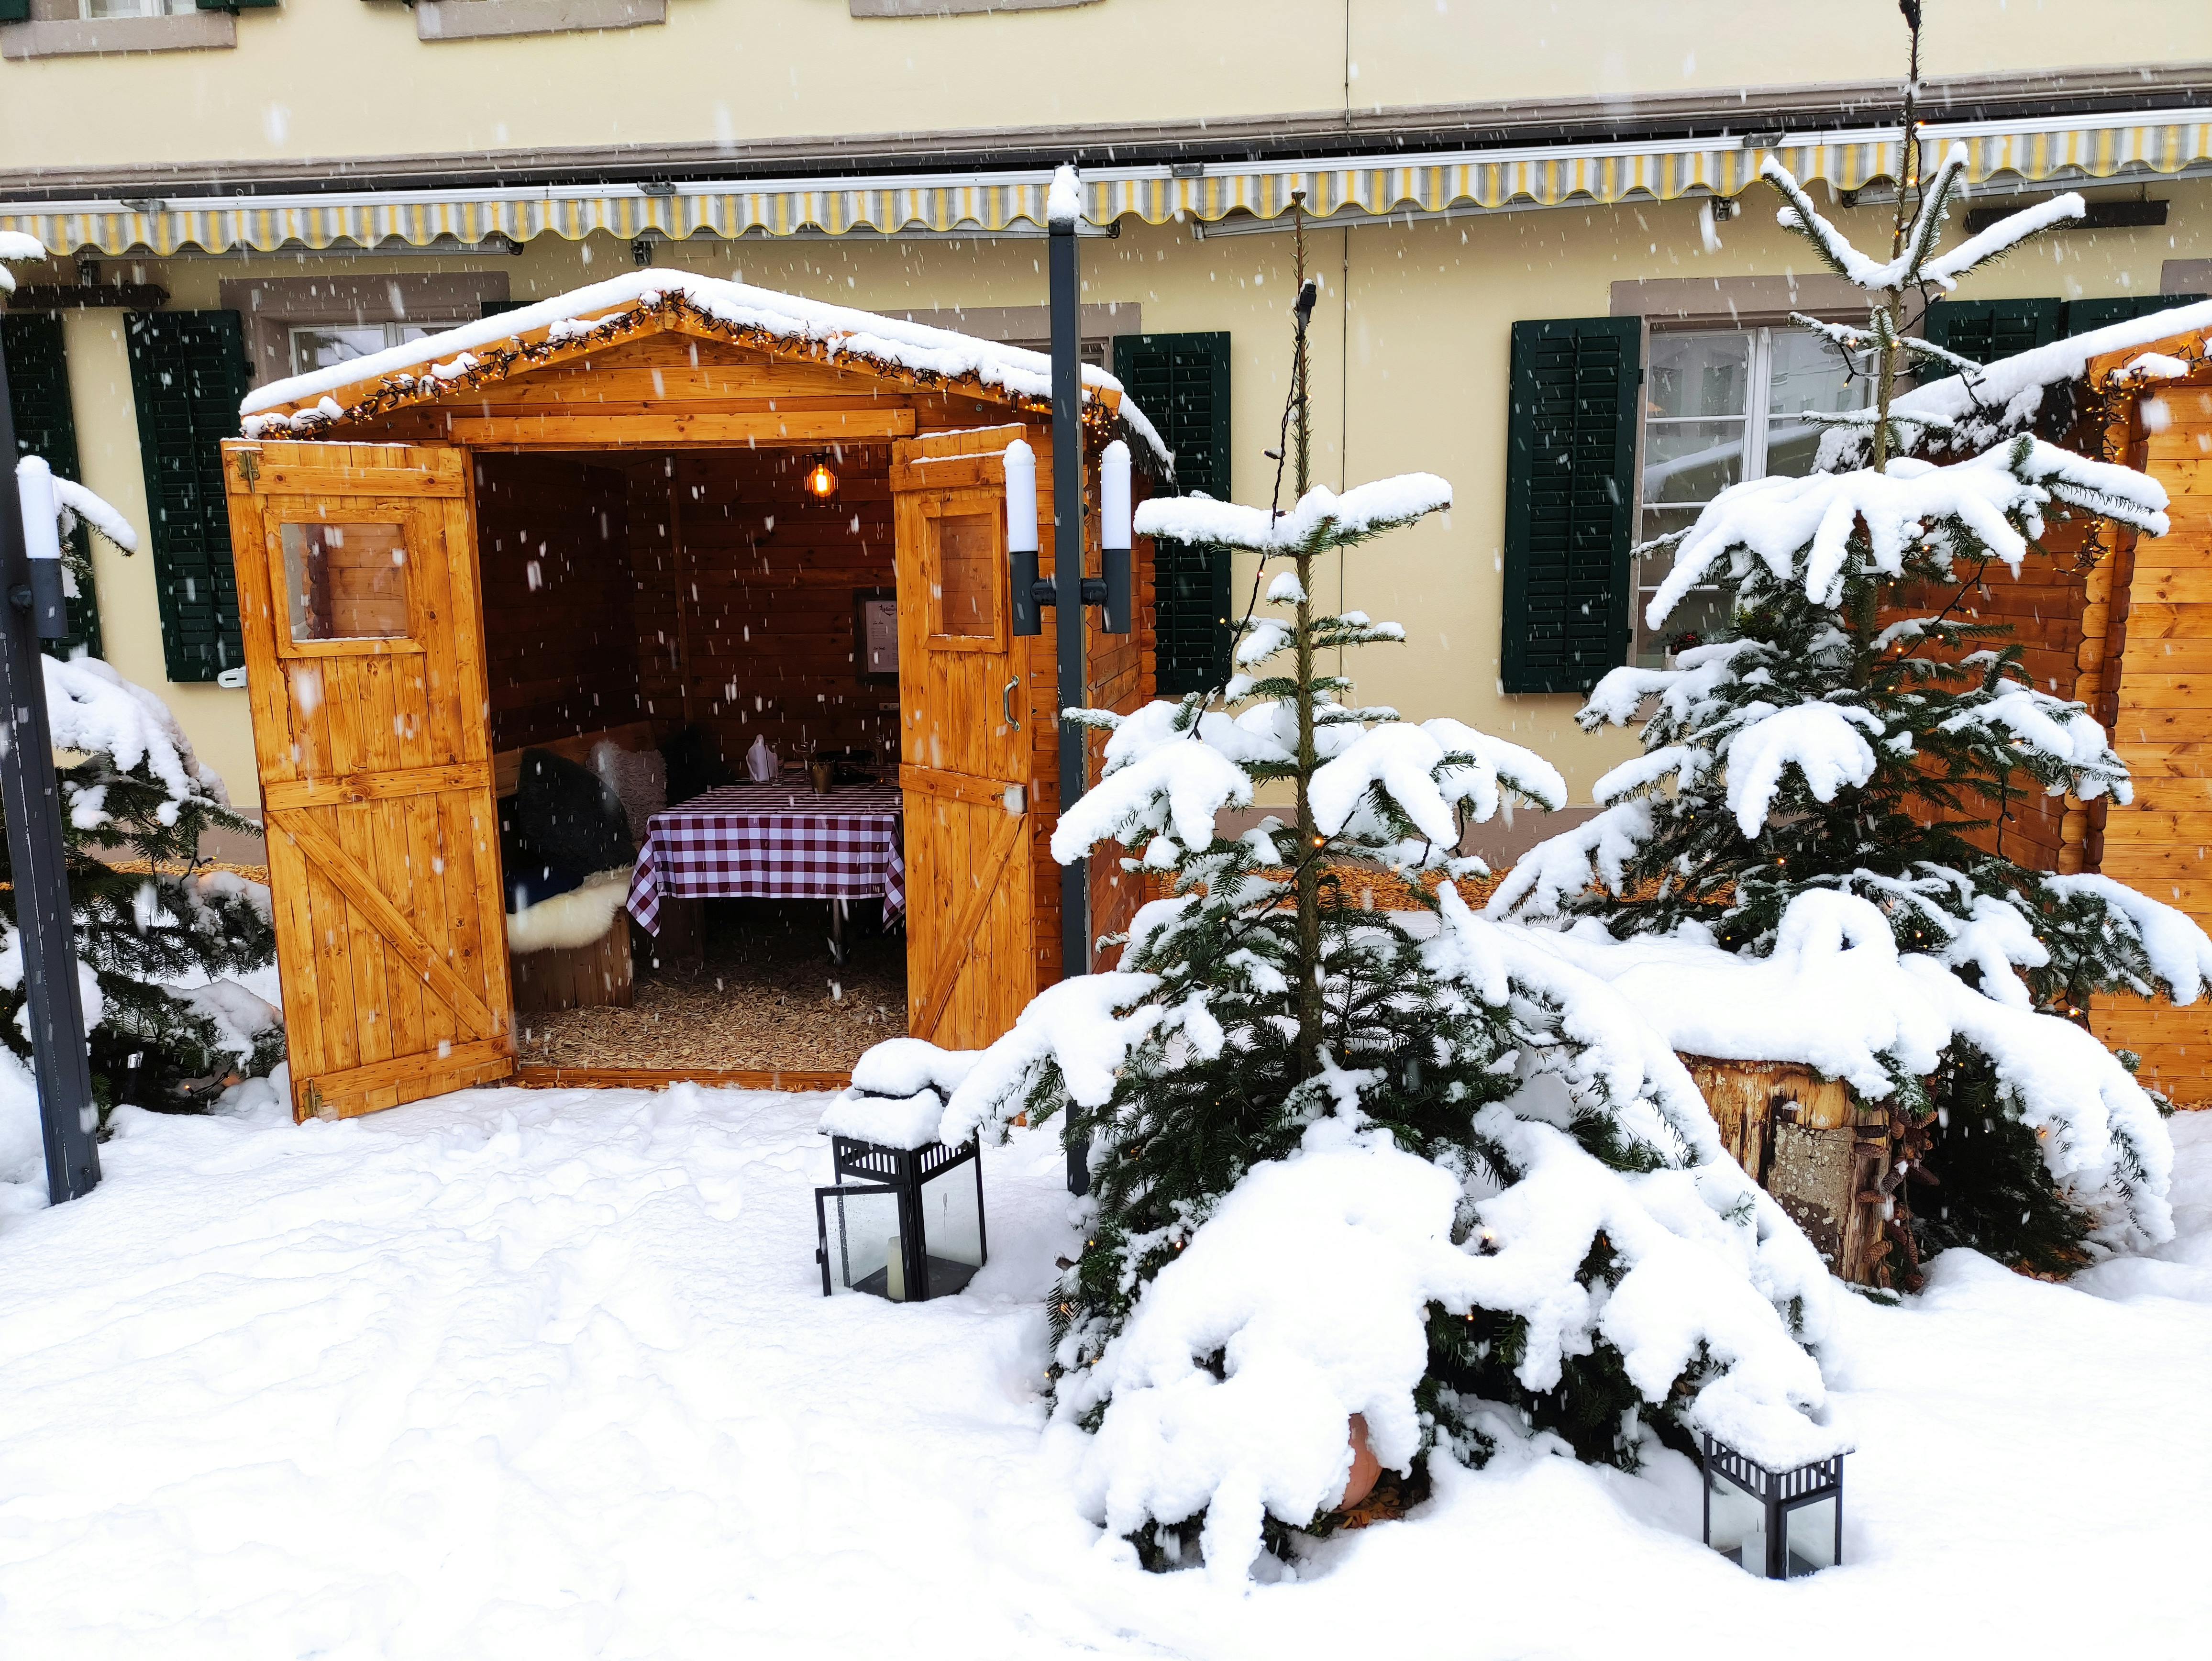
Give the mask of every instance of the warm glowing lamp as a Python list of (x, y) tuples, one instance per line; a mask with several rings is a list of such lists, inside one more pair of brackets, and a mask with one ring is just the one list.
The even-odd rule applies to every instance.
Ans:
[(838, 487), (838, 477), (830, 465), (827, 458), (818, 456), (813, 466), (805, 476), (804, 484), (808, 494), (817, 500), (827, 500), (835, 496)]

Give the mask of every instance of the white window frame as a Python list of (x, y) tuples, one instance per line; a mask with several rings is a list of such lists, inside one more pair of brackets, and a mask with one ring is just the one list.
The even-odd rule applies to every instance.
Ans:
[[(310, 372), (310, 366), (303, 366), (298, 351), (301, 335), (344, 330), (380, 328), (383, 333), (381, 350), (404, 344), (452, 325), (406, 321), (346, 320), (293, 322), (289, 325), (286, 337), (290, 366), (289, 373), (295, 375)], [(412, 337), (405, 332), (411, 327), (419, 332)]]
[[(1743, 455), (1739, 483), (1765, 478), (1772, 420), (1772, 342), (1778, 331), (1799, 327), (1786, 319), (1716, 318), (1683, 318), (1647, 330), (1644, 372), (1649, 375), (1654, 342), (1665, 336), (1694, 334), (1749, 336), (1750, 348), (1746, 374)], [(1738, 417), (1709, 416), (1655, 417), (1648, 414), (1648, 405), (1638, 423), (1635, 499), (1638, 525), (1632, 545), (1640, 545), (1657, 532), (1648, 518), (1656, 513), (1684, 511), (1705, 503), (1655, 503), (1645, 501), (1644, 472), (1652, 424), (1711, 424)], [(1644, 558), (1632, 559), (1632, 662), (1644, 666), (1659, 666), (1665, 660), (1664, 639), (1672, 628), (1654, 635), (1647, 631), (1644, 611), (1656, 582), (1645, 582)], [(1697, 593), (1717, 593), (1721, 585), (1708, 583), (1691, 591)]]

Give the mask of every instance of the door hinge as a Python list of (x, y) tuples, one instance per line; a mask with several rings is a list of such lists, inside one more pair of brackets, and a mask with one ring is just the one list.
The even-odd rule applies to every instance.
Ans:
[(252, 448), (242, 448), (234, 453), (237, 456), (240, 474), (250, 490), (257, 485), (260, 470), (260, 450)]

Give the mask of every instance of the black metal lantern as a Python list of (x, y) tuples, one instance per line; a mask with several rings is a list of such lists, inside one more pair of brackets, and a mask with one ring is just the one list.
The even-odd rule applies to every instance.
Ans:
[(836, 1185), (817, 1189), (817, 1252), (824, 1297), (843, 1289), (867, 1293), (895, 1301), (917, 1301), (960, 1292), (987, 1259), (979, 1146), (975, 1137), (955, 1147), (934, 1141), (908, 1150), (833, 1134), (833, 1167)]
[(1707, 1434), (1701, 1435), (1704, 1473), (1704, 1536), (1705, 1543), (1762, 1579), (1783, 1579), (1812, 1573), (1841, 1562), (1843, 1452), (1788, 1469), (1775, 1471)]

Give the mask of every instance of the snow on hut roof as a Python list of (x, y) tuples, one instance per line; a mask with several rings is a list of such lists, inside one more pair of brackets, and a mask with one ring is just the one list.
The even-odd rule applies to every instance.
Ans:
[[(1045, 353), (715, 277), (663, 269), (636, 271), (319, 370), (268, 383), (249, 394), (240, 406), (248, 437), (288, 430), (306, 435), (341, 418), (378, 414), (435, 398), (491, 364), (499, 374), (526, 372), (565, 347), (625, 338), (640, 319), (686, 313), (773, 350), (793, 350), (818, 360), (891, 370), (932, 385), (959, 384), (1012, 402), (1049, 399), (1052, 367)], [(1115, 376), (1085, 364), (1081, 372), (1085, 402), (1103, 400), (1154, 453), (1171, 465), (1172, 453)], [(493, 363), (504, 352), (513, 366)]]
[[(1929, 447), (1948, 452), (1981, 449), (2032, 426), (2042, 408), (2045, 389), (2081, 380), (2093, 362), (2106, 356), (2165, 342), (2176, 337), (2212, 331), (2212, 299), (2142, 315), (2051, 343), (1988, 364), (1972, 379), (1954, 374), (1897, 397), (1892, 405), (1893, 416), (1909, 423), (1926, 422), (1922, 430)], [(1863, 465), (1870, 439), (1863, 429), (1837, 429), (1824, 435), (1819, 462), (1824, 472)], [(1921, 440), (1909, 435), (1913, 448)]]

